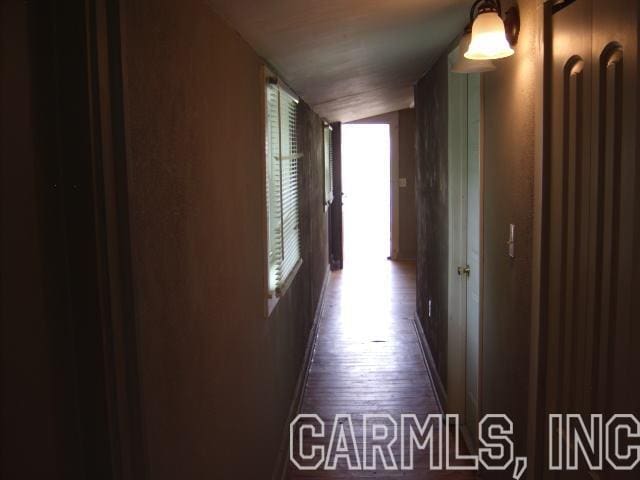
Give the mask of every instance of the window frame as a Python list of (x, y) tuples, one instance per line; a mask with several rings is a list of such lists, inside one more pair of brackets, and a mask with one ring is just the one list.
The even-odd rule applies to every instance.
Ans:
[[(298, 104), (299, 100), (298, 96), (278, 77), (268, 67), (264, 66), (260, 77), (261, 81), (262, 132), (264, 136), (260, 155), (262, 168), (263, 202), (262, 218), (263, 222), (263, 245), (264, 258), (263, 262), (264, 268), (263, 277), (265, 297), (265, 316), (269, 317), (279, 301), (286, 293), (296, 276), (303, 262), (302, 256), (301, 213), (300, 193), (301, 189), (301, 162), (303, 155), (299, 151), (299, 141), (298, 150), (294, 155), (297, 165), (296, 179), (297, 187), (297, 226), (298, 258), (284, 279), (282, 279), (276, 287), (272, 289), (272, 273), (271, 242), (272, 232), (270, 226), (270, 214), (271, 216), (269, 188), (271, 180), (268, 176), (270, 171), (269, 124), (268, 126), (269, 100), (268, 93), (270, 85), (276, 85), (279, 90), (278, 111), (278, 144), (279, 156), (283, 155), (281, 145), (283, 135), (281, 130), (283, 125), (281, 111), (282, 105), (279, 94), (284, 93)], [(280, 196), (282, 201), (282, 179), (280, 179)], [(282, 245), (287, 242), (283, 238)], [(279, 207), (282, 209), (282, 202)], [(280, 228), (283, 229), (282, 222)]]

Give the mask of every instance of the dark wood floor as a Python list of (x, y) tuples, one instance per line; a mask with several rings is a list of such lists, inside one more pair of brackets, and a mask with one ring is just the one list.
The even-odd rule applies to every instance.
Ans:
[[(325, 421), (329, 435), (335, 414), (352, 414), (357, 442), (362, 437), (362, 413), (388, 413), (398, 419), (401, 413), (415, 413), (423, 420), (430, 413), (440, 413), (429, 374), (422, 356), (418, 337), (412, 322), (415, 309), (415, 264), (382, 261), (345, 267), (345, 271), (332, 273), (326, 296), (324, 313), (320, 320), (316, 344), (304, 393), (301, 413), (316, 413)], [(289, 463), (289, 476), (290, 480), (322, 478), (344, 479), (351, 478), (468, 479), (476, 477), (466, 472), (428, 472), (426, 452), (416, 451), (414, 471), (347, 471), (345, 460), (339, 463), (335, 471), (300, 471)], [(393, 448), (399, 466), (399, 440)]]

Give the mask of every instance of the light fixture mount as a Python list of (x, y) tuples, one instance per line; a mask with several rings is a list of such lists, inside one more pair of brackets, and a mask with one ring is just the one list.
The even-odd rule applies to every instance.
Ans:
[[(511, 6), (506, 12), (504, 16), (505, 33), (508, 41), (511, 46), (515, 46), (518, 40), (520, 28), (520, 23), (519, 10), (517, 6)], [(477, 16), (484, 13), (495, 13), (502, 18), (502, 6), (500, 0), (476, 0), (473, 4), (470, 10), (470, 24), (471, 26)]]
[(506, 37), (511, 46), (517, 45), (520, 29), (520, 23), (519, 10), (517, 6), (513, 6), (506, 11), (504, 19)]
[(471, 16), (471, 20), (473, 23), (474, 15), (474, 10), (477, 6), (477, 15), (484, 13), (494, 12), (501, 16), (501, 6), (499, 1), (495, 0), (477, 0), (472, 7), (470, 15)]

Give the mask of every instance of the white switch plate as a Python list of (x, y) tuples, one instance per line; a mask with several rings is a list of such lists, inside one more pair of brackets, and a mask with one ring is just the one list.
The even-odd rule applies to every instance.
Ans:
[(407, 187), (407, 179), (405, 178), (399, 178), (399, 187), (403, 188)]
[(515, 258), (515, 226), (514, 224), (510, 224), (509, 233), (509, 239), (507, 243), (508, 247), (508, 254), (510, 258)]

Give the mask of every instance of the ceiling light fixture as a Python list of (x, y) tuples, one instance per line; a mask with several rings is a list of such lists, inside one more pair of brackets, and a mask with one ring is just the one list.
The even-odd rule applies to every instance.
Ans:
[(463, 74), (477, 73), (481, 73), (495, 70), (496, 68), (495, 64), (490, 60), (472, 60), (465, 58), (464, 54), (467, 52), (471, 41), (471, 27), (469, 24), (465, 29), (465, 31), (458, 45), (458, 54), (457, 59), (451, 68), (451, 72)]
[(517, 43), (520, 28), (519, 15), (517, 7), (512, 7), (507, 11), (503, 22), (500, 0), (476, 0), (471, 8), (470, 15), (472, 26), (471, 42), (468, 49), (464, 54), (465, 58), (472, 60), (491, 60), (504, 58), (514, 54), (513, 46)]

